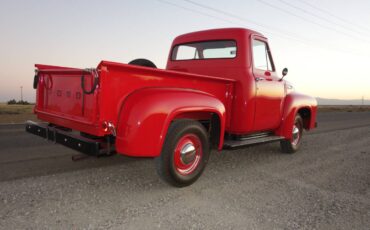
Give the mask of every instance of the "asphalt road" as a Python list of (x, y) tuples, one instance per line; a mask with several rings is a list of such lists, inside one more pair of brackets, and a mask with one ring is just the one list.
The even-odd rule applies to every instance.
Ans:
[(22, 126), (0, 126), (0, 229), (109, 229), (302, 229), (369, 229), (370, 223), (370, 112), (350, 113), (342, 112), (328, 113), (318, 115), (319, 128), (312, 132), (306, 133), (300, 151), (292, 155), (281, 154), (278, 143), (255, 146), (233, 151), (214, 152), (204, 173), (196, 183), (189, 187), (180, 189), (171, 187), (164, 183), (157, 177), (153, 160), (130, 158), (118, 155), (106, 158), (89, 158), (76, 162), (71, 162), (71, 156), (77, 153), (62, 146), (51, 144), (38, 137), (25, 133)]

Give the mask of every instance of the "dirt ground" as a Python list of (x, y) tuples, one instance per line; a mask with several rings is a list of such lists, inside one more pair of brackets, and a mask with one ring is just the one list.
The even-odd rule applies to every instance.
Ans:
[(370, 112), (325, 112), (318, 115), (318, 128), (314, 131), (305, 133), (300, 151), (295, 154), (281, 154), (278, 142), (231, 151), (212, 152), (206, 171), (197, 182), (189, 187), (178, 189), (163, 183), (156, 174), (153, 159), (130, 158), (120, 155), (102, 158), (88, 158), (74, 163), (70, 158), (77, 153), (63, 146), (57, 145), (25, 132), (23, 125), (0, 125), (0, 229), (223, 229), (369, 229), (370, 221)]

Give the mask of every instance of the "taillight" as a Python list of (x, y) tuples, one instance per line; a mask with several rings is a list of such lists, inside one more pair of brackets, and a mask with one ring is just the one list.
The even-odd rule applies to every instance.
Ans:
[(112, 122), (110, 122), (104, 121), (102, 125), (102, 126), (104, 132), (108, 132), (114, 136), (116, 136), (116, 131), (115, 127)]

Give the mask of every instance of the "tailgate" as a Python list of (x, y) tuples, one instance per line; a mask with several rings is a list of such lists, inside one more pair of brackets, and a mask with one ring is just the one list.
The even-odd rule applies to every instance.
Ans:
[(40, 118), (58, 125), (69, 126), (73, 126), (74, 123), (92, 124), (96, 121), (97, 115), (97, 95), (98, 73), (96, 69), (78, 69), (52, 66), (36, 65), (37, 69), (36, 72), (35, 81), (37, 84), (37, 95), (35, 111)]

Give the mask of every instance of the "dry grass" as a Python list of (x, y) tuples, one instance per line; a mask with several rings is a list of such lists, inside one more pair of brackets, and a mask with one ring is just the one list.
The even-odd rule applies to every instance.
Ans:
[(34, 105), (9, 105), (2, 103), (0, 103), (0, 123), (4, 124), (5, 123), (22, 123), (26, 121), (27, 120), (36, 120), (36, 116), (33, 113), (33, 109)]

